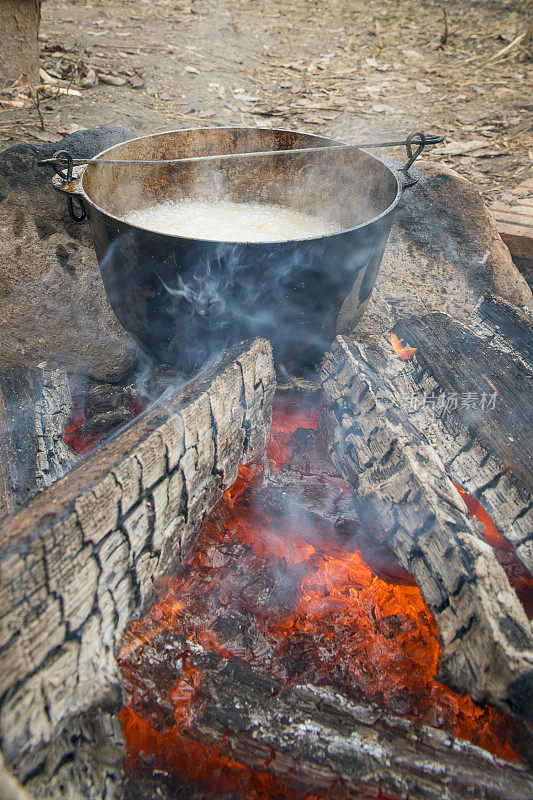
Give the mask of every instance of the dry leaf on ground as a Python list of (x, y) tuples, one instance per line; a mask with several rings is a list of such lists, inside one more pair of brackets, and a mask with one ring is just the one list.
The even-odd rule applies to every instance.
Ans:
[(125, 85), (127, 81), (125, 78), (107, 73), (98, 72), (97, 76), (101, 82), (112, 85), (116, 86), (120, 86)]

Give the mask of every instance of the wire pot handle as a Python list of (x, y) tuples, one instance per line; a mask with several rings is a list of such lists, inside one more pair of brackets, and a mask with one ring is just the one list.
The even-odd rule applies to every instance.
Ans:
[(176, 164), (240, 159), (285, 154), (297, 154), (313, 152), (320, 150), (334, 151), (367, 148), (382, 148), (396, 146), (405, 146), (407, 151), (407, 161), (402, 170), (407, 177), (409, 169), (422, 152), (426, 146), (440, 143), (444, 141), (444, 137), (439, 135), (427, 135), (420, 131), (416, 131), (409, 134), (404, 141), (373, 142), (356, 144), (340, 144), (323, 146), (264, 151), (257, 151), (241, 153), (227, 153), (214, 155), (185, 157), (173, 159), (145, 160), (86, 158), (88, 159), (74, 158), (65, 150), (56, 151), (51, 158), (42, 159), (38, 163), (42, 165), (51, 165), (56, 173), (65, 181), (69, 182), (72, 178), (72, 170), (74, 166), (98, 164), (141, 165)]

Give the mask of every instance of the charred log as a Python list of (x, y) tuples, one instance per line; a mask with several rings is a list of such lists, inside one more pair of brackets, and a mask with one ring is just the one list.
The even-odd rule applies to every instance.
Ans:
[(14, 512), (39, 490), (61, 477), (72, 465), (75, 458), (62, 439), (72, 407), (68, 378), (64, 371), (22, 367), (10, 369), (0, 373), (0, 516)]
[(96, 709), (71, 718), (51, 743), (37, 747), (23, 755), (17, 766), (17, 772), (25, 793), (19, 800), (46, 800), (64, 797), (102, 800), (123, 800), (122, 773), (124, 754), (124, 740), (118, 716), (104, 709)]
[[(383, 369), (396, 386), (398, 397), (420, 399), (408, 407), (409, 419), (435, 449), (455, 481), (481, 504), (529, 572), (533, 575), (533, 502), (527, 486), (531, 484), (531, 474), (527, 472), (532, 449), (530, 426), (533, 362), (531, 355), (532, 322), (529, 316), (500, 299), (489, 296), (484, 299), (472, 320), (476, 334), (446, 317), (445, 324), (452, 333), (453, 345), (459, 352), (463, 347), (470, 347), (469, 359), (453, 350), (448, 358), (463, 360), (463, 383), (454, 378), (459, 391), (447, 390), (437, 379), (437, 367), (433, 366), (432, 349), (423, 344), (412, 360), (404, 362), (395, 357), (387, 359), (382, 350)], [(440, 325), (442, 315), (428, 315), (424, 324), (429, 326)], [(408, 336), (405, 326), (423, 328), (414, 322), (402, 322), (397, 331)], [(480, 408), (480, 400), (492, 396), (495, 407)], [(478, 360), (477, 347), (485, 351), (484, 362)], [(471, 391), (475, 380), (479, 389)]]
[(533, 790), (533, 780), (523, 764), (505, 762), (464, 741), (455, 739), (445, 732), (428, 726), (416, 731), (405, 720), (367, 704), (355, 702), (331, 687), (306, 684), (287, 687), (279, 680), (239, 659), (225, 658), (167, 634), (166, 648), (174, 652), (189, 652), (188, 666), (199, 670), (200, 681), (185, 733), (202, 742), (213, 743), (223, 752), (254, 770), (270, 774), (291, 786), (332, 798), (343, 798), (350, 794), (378, 797), (380, 792), (388, 797), (416, 800), (460, 800), (475, 796), (477, 800), (516, 800), (529, 798)]
[(14, 768), (29, 751), (52, 740), (72, 717), (98, 706), (114, 707), (120, 703), (121, 689), (115, 656), (127, 623), (153, 596), (157, 579), (180, 564), (204, 516), (237, 477), (239, 465), (264, 450), (268, 437), (275, 380), (269, 343), (258, 341), (232, 349), (221, 362), (180, 391), (165, 394), (155, 406), (136, 419), (134, 423), (13, 516), (0, 523), (0, 676), (1, 688), (0, 731), (7, 764)]
[[(463, 424), (471, 433), (490, 446), (495, 454), (522, 482), (529, 492), (533, 491), (533, 371), (513, 352), (509, 353), (484, 341), (465, 326), (445, 314), (435, 312), (421, 318), (415, 317), (399, 321), (393, 328), (405, 347), (417, 347), (417, 364), (433, 377), (443, 392), (456, 395), (464, 393), (471, 395), (470, 402), (458, 402), (455, 412)], [(524, 321), (512, 334), (509, 316), (498, 315), (503, 329), (512, 335), (516, 345), (522, 337), (529, 343), (523, 347), (526, 353), (531, 341), (532, 324)], [(484, 407), (479, 407), (479, 398), (485, 398)], [(494, 403), (489, 402), (492, 395)]]
[(526, 312), (501, 298), (486, 294), (479, 307), (478, 312), (483, 322), (490, 327), (502, 337), (500, 341), (501, 345), (511, 345), (516, 355), (524, 359), (529, 369), (533, 369), (533, 318)]
[(479, 703), (489, 702), (503, 710), (517, 715), (530, 716), (532, 712), (533, 682), (533, 640), (529, 621), (491, 547), (479, 537), (468, 516), (467, 509), (449, 478), (441, 460), (403, 407), (399, 389), (386, 376), (384, 366), (366, 346), (339, 337), (323, 365), (324, 390), (329, 404), (321, 419), (331, 442), (333, 461), (352, 486), (356, 487), (358, 512), (363, 518), (367, 515), (381, 526), (403, 566), (412, 573), (437, 621), (443, 649), (440, 678), (459, 693), (468, 693)]

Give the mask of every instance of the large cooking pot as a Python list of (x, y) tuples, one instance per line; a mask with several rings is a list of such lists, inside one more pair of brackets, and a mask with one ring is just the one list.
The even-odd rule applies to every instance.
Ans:
[[(54, 176), (54, 185), (67, 193), (71, 212), (76, 219), (88, 218), (107, 296), (121, 324), (157, 359), (189, 372), (227, 345), (258, 334), (271, 340), (278, 367), (301, 374), (314, 366), (335, 335), (340, 310), (345, 325), (356, 323), (372, 291), (397, 205), (405, 187), (417, 179), (398, 163), (382, 160), (358, 148), (327, 153), (318, 149), (337, 141), (310, 134), (259, 128), (201, 128), (167, 132), (134, 139), (111, 147), (67, 177)], [(126, 212), (166, 200), (192, 198), (280, 204), (302, 212), (325, 216), (343, 227), (340, 233), (302, 240), (262, 243), (233, 243), (194, 239), (153, 232), (124, 222)], [(239, 152), (294, 149), (303, 147), (316, 148), (316, 152), (174, 164), (120, 164), (121, 160), (161, 160)]]

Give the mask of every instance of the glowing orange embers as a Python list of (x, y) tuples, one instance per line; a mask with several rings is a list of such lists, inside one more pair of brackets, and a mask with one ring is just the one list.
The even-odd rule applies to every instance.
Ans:
[(456, 484), (454, 484), (458, 490), (466, 505), (470, 515), (480, 521), (485, 529), (485, 537), (493, 549), (511, 584), (514, 588), (529, 618), (533, 619), (533, 579), (515, 553), (513, 549), (498, 532), (492, 520), (477, 500), (468, 494)]
[(436, 626), (416, 587), (385, 546), (372, 544), (380, 536), (359, 530), (357, 519), (350, 516), (349, 489), (321, 448), (316, 430), (320, 411), (311, 401), (286, 395), (276, 400), (267, 468), (255, 463), (241, 468), (239, 478), (204, 525), (188, 563), (146, 618), (133, 624), (126, 635), (120, 659), (129, 701), (121, 715), (130, 756), (126, 768), (129, 772), (160, 769), (219, 797), (233, 793), (247, 800), (289, 799), (311, 800), (267, 774), (267, 769), (253, 771), (192, 738), (187, 729), (193, 698), (202, 676), (189, 664), (186, 651), (173, 660), (173, 677), (163, 670), (164, 653), (153, 662), (157, 642), (172, 631), (226, 657), (240, 658), (288, 683), (306, 682), (335, 686), (352, 697), (377, 704), (418, 724), (428, 724), (446, 729), (505, 758), (517, 758), (513, 722), (492, 709), (480, 709), (467, 697), (460, 697), (435, 679), (440, 650)]
[(105, 421), (99, 418), (98, 414), (86, 414), (84, 402), (76, 393), (78, 378), (76, 374), (71, 381), (71, 387), (75, 399), (70, 423), (63, 434), (63, 439), (68, 446), (77, 453), (87, 455), (96, 449), (101, 444), (110, 437), (113, 432), (142, 412), (146, 405), (141, 395), (131, 395), (123, 409), (123, 413), (111, 425), (109, 420)]
[(391, 332), (390, 336), (392, 348), (399, 357), (400, 359), (405, 360), (409, 359), (416, 353), (418, 348), (414, 347), (408, 348), (404, 347), (401, 342), (397, 335), (393, 332)]

